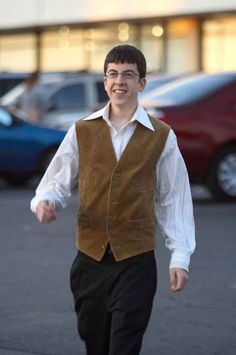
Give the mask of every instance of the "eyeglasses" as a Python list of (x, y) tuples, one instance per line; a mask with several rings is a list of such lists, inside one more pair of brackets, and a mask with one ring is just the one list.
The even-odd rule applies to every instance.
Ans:
[(129, 80), (134, 79), (137, 75), (138, 77), (141, 76), (137, 73), (131, 70), (123, 71), (125, 72), (120, 72), (120, 73), (115, 70), (111, 70), (105, 74), (106, 77), (110, 79), (114, 79), (118, 78), (119, 75), (121, 75), (121, 77), (125, 80)]

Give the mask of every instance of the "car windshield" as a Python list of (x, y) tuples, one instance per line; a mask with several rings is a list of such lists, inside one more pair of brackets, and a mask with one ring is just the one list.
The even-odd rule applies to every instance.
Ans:
[(184, 79), (177, 80), (174, 82), (166, 85), (162, 88), (153, 90), (148, 94), (145, 97), (146, 100), (157, 100), (163, 102), (168, 102), (172, 104), (181, 104), (190, 102), (195, 101), (201, 98), (209, 95), (231, 81), (236, 78), (236, 77), (231, 74), (227, 74), (223, 75), (219, 74), (213, 75), (200, 74), (195, 76)]
[(146, 82), (148, 83), (147, 84), (143, 92), (144, 93), (150, 92), (152, 90), (157, 88), (160, 84), (158, 80), (151, 80)]
[(146, 94), (151, 91), (169, 83), (172, 81), (177, 79), (177, 75), (162, 75), (164, 76), (159, 76), (156, 78), (149, 79), (147, 76), (147, 85), (146, 85), (144, 90), (142, 93), (142, 95)]

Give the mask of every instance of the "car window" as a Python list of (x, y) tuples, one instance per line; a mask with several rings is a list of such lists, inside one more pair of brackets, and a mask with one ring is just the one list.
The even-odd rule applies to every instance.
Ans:
[(5, 110), (0, 108), (0, 125), (5, 126), (10, 126), (12, 123), (12, 118), (10, 113)]
[(38, 85), (40, 89), (41, 89), (47, 92), (55, 86), (55, 82), (45, 82), (41, 83)]
[(54, 110), (60, 110), (77, 109), (86, 108), (87, 105), (86, 100), (86, 95), (85, 84), (81, 83), (77, 83), (75, 84), (71, 84), (61, 88), (50, 98), (50, 105), (53, 109)]
[(194, 101), (207, 96), (221, 88), (225, 85), (232, 81), (235, 77), (231, 75), (211, 75), (207, 76), (203, 75), (200, 75), (195, 77), (176, 81), (172, 83), (168, 84), (161, 89), (152, 91), (149, 95), (145, 96), (146, 99), (155, 100), (165, 100), (173, 103), (180, 104)]
[(100, 103), (106, 102), (108, 100), (108, 96), (106, 90), (105, 92), (104, 83), (101, 81), (97, 82), (96, 81), (96, 86), (98, 101)]

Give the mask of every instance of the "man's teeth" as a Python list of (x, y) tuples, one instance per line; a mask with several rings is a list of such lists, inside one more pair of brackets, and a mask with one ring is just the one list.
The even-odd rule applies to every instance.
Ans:
[(115, 93), (125, 93), (127, 91), (123, 90), (114, 90)]

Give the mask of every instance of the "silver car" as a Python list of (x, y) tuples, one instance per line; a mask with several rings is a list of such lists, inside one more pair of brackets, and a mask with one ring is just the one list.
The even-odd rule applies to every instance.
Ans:
[[(46, 111), (40, 124), (53, 128), (67, 130), (75, 121), (84, 117), (91, 113), (96, 106), (106, 102), (108, 99), (103, 83), (103, 74), (101, 73), (81, 72), (83, 73), (65, 74), (60, 74), (42, 76), (40, 83), (45, 96), (45, 103)], [(15, 107), (25, 89), (25, 83), (19, 85), (3, 96), (0, 100), (0, 105), (10, 107)], [(18, 109), (17, 113), (26, 120), (28, 120), (26, 114)]]

